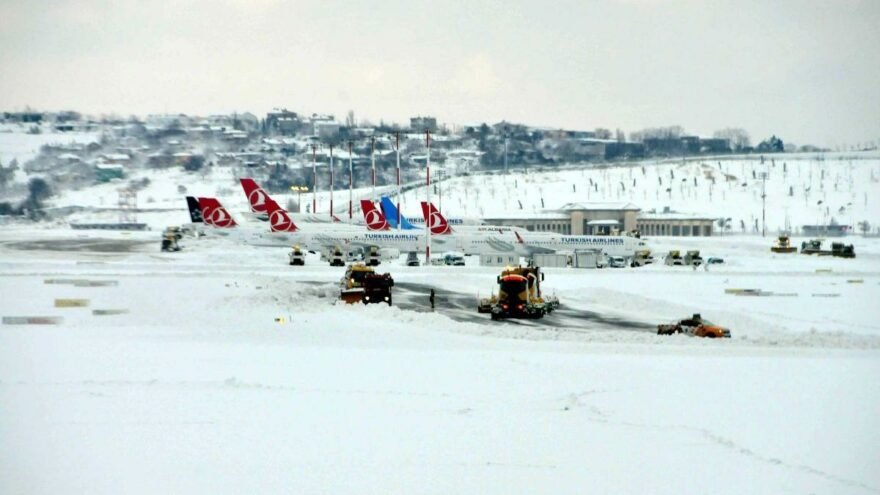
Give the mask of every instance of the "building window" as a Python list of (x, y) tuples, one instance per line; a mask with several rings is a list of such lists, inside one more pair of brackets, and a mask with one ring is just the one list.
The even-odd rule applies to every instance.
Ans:
[(672, 236), (679, 236), (681, 235), (680, 230), (680, 226), (676, 225), (673, 225), (672, 228)]
[(711, 236), (712, 234), (712, 226), (710, 225), (704, 225), (703, 228), (704, 236)]
[(700, 234), (700, 228), (698, 225), (694, 225), (693, 227), (692, 225), (692, 236), (699, 236)]

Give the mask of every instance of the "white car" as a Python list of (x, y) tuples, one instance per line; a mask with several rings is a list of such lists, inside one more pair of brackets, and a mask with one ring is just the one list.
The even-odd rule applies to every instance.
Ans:
[(608, 258), (608, 266), (614, 268), (624, 268), (626, 265), (626, 261), (624, 257), (618, 256), (612, 256)]

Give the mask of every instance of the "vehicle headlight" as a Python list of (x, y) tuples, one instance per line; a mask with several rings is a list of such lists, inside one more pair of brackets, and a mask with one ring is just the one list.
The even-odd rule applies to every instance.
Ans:
[(389, 300), (388, 296), (386, 296), (385, 295), (384, 300), (387, 301)]

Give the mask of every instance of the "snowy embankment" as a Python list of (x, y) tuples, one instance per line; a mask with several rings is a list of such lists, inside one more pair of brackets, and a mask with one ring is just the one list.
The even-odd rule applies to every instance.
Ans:
[[(878, 493), (879, 435), (875, 422), (880, 405), (878, 325), (870, 321), (870, 303), (880, 296), (879, 247), (865, 242), (856, 260), (764, 257), (764, 240), (692, 239), (706, 254), (727, 256), (729, 264), (707, 272), (661, 266), (618, 270), (547, 270), (545, 288), (558, 294), (564, 307), (655, 323), (697, 311), (734, 331), (729, 342), (655, 336), (648, 330), (613, 329), (586, 320), (576, 328), (492, 323), (474, 311), (474, 321), (456, 321), (427, 309), (425, 293), (394, 307), (333, 305), (340, 269), (323, 266), (311, 255), (304, 270), (286, 266), (286, 250), (245, 248), (214, 240), (187, 240), (181, 253), (159, 254), (155, 234), (33, 232), (6, 228), (1, 233), (0, 316), (62, 316), (59, 326), (0, 325), (0, 491), (6, 493), (239, 492), (357, 493), (546, 492)], [(425, 284), (464, 295), (489, 292), (496, 270), (482, 267), (407, 267), (386, 263), (399, 286)], [(796, 297), (746, 297), (723, 294), (727, 286), (762, 288), (797, 293)], [(90, 287), (45, 283), (45, 279), (115, 281), (117, 285)], [(88, 308), (55, 308), (55, 298), (89, 298)], [(93, 309), (125, 309), (125, 315), (93, 316)], [(103, 254), (93, 249), (101, 241), (117, 250)], [(841, 293), (838, 298), (812, 298), (817, 291)], [(401, 309), (424, 298), (424, 308)]]

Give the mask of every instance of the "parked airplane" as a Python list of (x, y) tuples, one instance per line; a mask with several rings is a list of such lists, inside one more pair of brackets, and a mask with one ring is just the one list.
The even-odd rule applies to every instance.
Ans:
[(512, 233), (517, 229), (509, 226), (481, 225), (459, 225), (454, 229), (448, 220), (436, 209), (432, 203), (421, 202), (423, 217), (425, 221), (430, 217), (429, 225), (433, 235), (446, 235), (454, 232), (467, 233), (489, 233), (493, 232), (502, 233)]
[[(258, 220), (268, 221), (267, 202), (271, 199), (268, 193), (251, 178), (241, 178), (240, 182), (249, 203), (252, 212)], [(322, 223), (337, 223), (342, 222), (335, 215), (331, 217), (314, 213), (287, 213), (291, 218), (299, 222)]]
[(387, 197), (382, 196), (380, 200), (380, 206), (386, 220), (393, 229), (398, 229), (398, 219), (399, 221), (401, 230), (408, 230), (417, 229), (417, 227), (413, 226), (406, 217), (401, 214), (394, 203)]
[[(649, 249), (647, 243), (643, 239), (626, 236), (606, 236), (566, 235), (550, 233), (523, 231), (506, 227), (476, 226), (474, 227), (457, 227), (455, 231), (467, 233), (475, 233), (496, 231), (501, 233), (509, 231), (515, 231), (517, 240), (525, 246), (525, 250), (530, 254), (537, 253), (570, 252), (583, 249), (600, 250), (608, 256), (632, 257), (637, 250)], [(433, 234), (438, 235), (450, 234), (454, 231), (445, 218), (432, 204), (422, 202), (423, 215)]]

